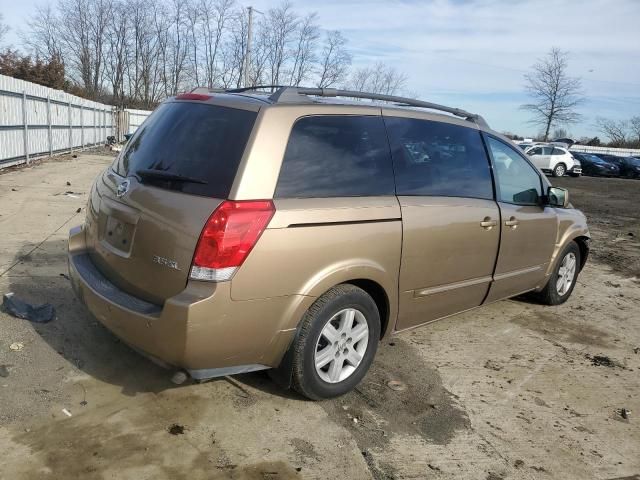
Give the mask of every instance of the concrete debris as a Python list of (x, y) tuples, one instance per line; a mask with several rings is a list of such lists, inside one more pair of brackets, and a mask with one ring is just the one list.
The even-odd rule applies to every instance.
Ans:
[(620, 408), (622, 409), (618, 409), (616, 413), (622, 418), (625, 420), (628, 420), (630, 415), (631, 411), (626, 409), (627, 408)]
[(55, 310), (52, 304), (46, 303), (39, 306), (35, 307), (15, 297), (14, 293), (11, 292), (4, 295), (3, 300), (3, 306), (6, 311), (14, 317), (28, 320), (35, 323), (47, 323), (51, 321), (55, 318)]
[(601, 355), (596, 355), (592, 356), (586, 353), (585, 357), (590, 360), (594, 366), (604, 366), (609, 368), (613, 368), (617, 365), (616, 362), (611, 359), (607, 356)]
[(484, 368), (490, 369), (495, 371), (499, 371), (502, 370), (502, 365), (501, 365), (497, 362), (493, 360), (487, 360), (485, 363)]
[(396, 380), (389, 380), (391, 381), (387, 382), (387, 386), (392, 390), (397, 391), (403, 391), (407, 388), (406, 384), (400, 381)]
[(12, 343), (9, 348), (14, 351), (20, 351), (24, 348), (24, 344), (20, 342), (14, 342), (16, 343)]
[(168, 433), (172, 435), (181, 435), (185, 433), (185, 428), (183, 425), (177, 424), (171, 424), (167, 429)]

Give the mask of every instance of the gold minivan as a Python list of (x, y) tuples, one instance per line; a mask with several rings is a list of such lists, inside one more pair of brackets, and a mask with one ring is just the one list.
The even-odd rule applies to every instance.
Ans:
[[(315, 400), (349, 392), (365, 376), (383, 337), (492, 302), (532, 291), (543, 304), (558, 305), (569, 298), (589, 252), (589, 234), (584, 215), (570, 206), (567, 191), (554, 187), (511, 141), (491, 130), (480, 115), (412, 99), (348, 91), (284, 87), (269, 96), (247, 88), (224, 92), (201, 89), (166, 100), (153, 112), (91, 188), (85, 223), (69, 232), (69, 269), (75, 291), (93, 315), (120, 338), (150, 358), (186, 372), (197, 380), (270, 368), (277, 382)], [(366, 101), (338, 100), (327, 97), (362, 98)]]

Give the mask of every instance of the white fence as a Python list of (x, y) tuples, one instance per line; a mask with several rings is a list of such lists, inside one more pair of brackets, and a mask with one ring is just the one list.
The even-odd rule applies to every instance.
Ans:
[[(108, 136), (116, 136), (116, 112), (114, 107), (80, 98), (64, 92), (6, 76), (0, 74), (0, 168), (25, 163), (36, 157), (65, 153), (105, 143)], [(121, 131), (132, 134), (150, 112), (139, 110), (129, 110), (125, 118), (134, 120), (130, 124), (122, 125)]]
[(143, 110), (129, 109), (125, 109), (126, 112), (128, 112), (128, 123), (127, 133), (130, 134), (134, 133), (137, 129), (150, 114), (150, 111)]
[(573, 151), (589, 153), (598, 154), (598, 153), (615, 155), (620, 156), (640, 156), (640, 149), (628, 149), (608, 147), (589, 146), (574, 144), (569, 148)]

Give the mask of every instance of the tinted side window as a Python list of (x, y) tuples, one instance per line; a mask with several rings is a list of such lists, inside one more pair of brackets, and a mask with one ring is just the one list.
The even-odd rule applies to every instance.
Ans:
[(551, 155), (552, 149), (552, 147), (542, 147), (542, 154), (545, 155)]
[(558, 148), (553, 148), (552, 155), (563, 155), (565, 152), (562, 150)]
[(489, 148), (493, 157), (499, 201), (522, 205), (536, 205), (542, 192), (541, 189), (541, 183), (539, 175), (535, 168), (533, 167), (512, 148), (506, 144), (494, 138), (487, 137)]
[(385, 119), (390, 139), (396, 179), (396, 190), (398, 195), (451, 196), (493, 199), (493, 188), (489, 164), (479, 132), (475, 129), (444, 123), (425, 120), (391, 117)]
[(168, 102), (158, 107), (138, 129), (128, 142), (120, 156), (116, 171), (123, 176), (135, 176), (139, 170), (158, 170), (166, 173), (189, 177), (198, 182), (175, 182), (145, 177), (142, 181), (156, 186), (198, 195), (226, 198), (234, 181), (237, 169), (256, 118), (255, 112), (191, 102)]
[(275, 193), (277, 198), (293, 198), (394, 195), (393, 173), (386, 134), (382, 118), (374, 116), (347, 116), (325, 115), (304, 117), (298, 120), (292, 128), (283, 161)]

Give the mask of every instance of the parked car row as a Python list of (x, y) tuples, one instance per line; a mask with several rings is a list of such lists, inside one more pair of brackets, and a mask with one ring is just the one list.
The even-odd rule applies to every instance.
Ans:
[(578, 152), (572, 152), (572, 155), (580, 161), (582, 165), (582, 170), (585, 175), (614, 177), (640, 178), (640, 158), (634, 157), (625, 157), (608, 154), (597, 154)]
[(567, 147), (551, 144), (534, 143), (534, 144), (519, 144), (532, 161), (542, 172), (558, 177), (567, 174), (576, 177), (582, 174), (593, 176), (640, 178), (640, 158), (631, 156), (625, 157), (609, 154), (597, 154), (574, 151)]

